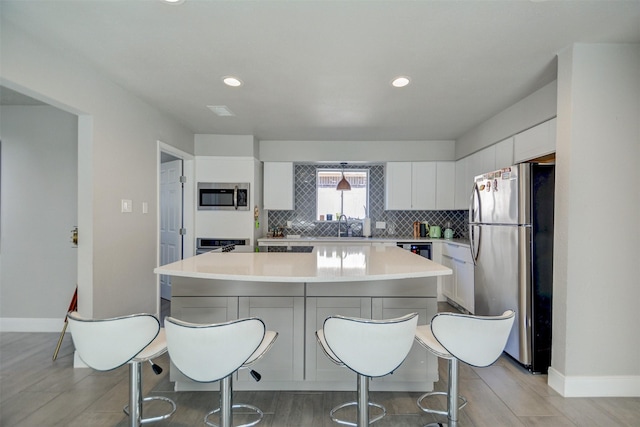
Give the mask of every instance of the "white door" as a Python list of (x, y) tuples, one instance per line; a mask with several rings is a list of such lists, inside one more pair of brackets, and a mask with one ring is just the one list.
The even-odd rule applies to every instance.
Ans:
[[(180, 232), (183, 223), (182, 216), (183, 206), (182, 183), (179, 181), (182, 174), (182, 160), (174, 160), (161, 164), (160, 183), (160, 265), (164, 265), (182, 259), (182, 236)], [(171, 300), (171, 276), (160, 275), (161, 298)]]

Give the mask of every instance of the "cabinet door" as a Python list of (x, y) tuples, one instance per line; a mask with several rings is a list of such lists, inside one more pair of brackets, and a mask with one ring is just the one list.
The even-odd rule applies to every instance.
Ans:
[[(265, 324), (267, 329), (278, 332), (278, 337), (276, 342), (266, 355), (252, 366), (257, 371), (262, 372), (265, 381), (284, 381), (303, 380), (304, 318), (304, 297), (239, 297), (239, 318), (250, 317), (259, 317)], [(254, 381), (246, 370), (240, 370), (238, 377), (238, 381)]]
[(454, 264), (452, 258), (446, 255), (442, 255), (442, 260), (441, 264), (447, 267), (452, 269), (453, 273), (450, 275), (442, 276), (442, 292), (444, 296), (454, 301), (456, 300), (455, 287), (456, 272)]
[(294, 167), (292, 162), (264, 162), (264, 178), (263, 180), (264, 192), (263, 196), (264, 200), (264, 209), (273, 210), (294, 210)]
[(484, 173), (489, 172), (496, 170), (495, 155), (496, 150), (495, 145), (490, 145), (492, 146), (487, 147), (480, 151), (480, 173)]
[(556, 138), (556, 119), (554, 118), (518, 134), (514, 138), (514, 163), (518, 163), (529, 160), (555, 152)]
[[(417, 312), (419, 316), (418, 324), (424, 325), (430, 323), (431, 319), (437, 314), (437, 303), (436, 298), (372, 298), (372, 315), (373, 319), (388, 319), (400, 317), (413, 312)], [(437, 358), (421, 346), (415, 342), (409, 354), (400, 367), (393, 372), (393, 374), (375, 380), (375, 382), (397, 382), (404, 381), (417, 382), (427, 382), (433, 379), (434, 373), (437, 372)]]
[(495, 170), (503, 168), (508, 167), (514, 164), (513, 159), (513, 142), (514, 138), (511, 137), (499, 142), (495, 145)]
[(455, 201), (455, 179), (456, 177), (455, 162), (437, 162), (436, 167), (436, 209), (441, 210), (448, 210), (455, 209), (454, 199)]
[(455, 209), (464, 210), (469, 209), (469, 201), (472, 188), (472, 182), (473, 178), (468, 171), (468, 156), (455, 162)]
[(411, 187), (412, 179), (412, 167), (410, 162), (387, 162), (385, 166), (385, 210), (407, 210), (411, 209), (412, 195)]
[(474, 268), (473, 264), (458, 260), (454, 260), (456, 267), (457, 276), (456, 279), (456, 290), (457, 302), (464, 308), (473, 314), (475, 309), (474, 302), (475, 301), (474, 294)]
[(308, 297), (306, 301), (306, 360), (305, 379), (315, 381), (345, 381), (345, 378), (352, 378), (355, 385), (355, 374), (347, 368), (337, 365), (328, 358), (317, 342), (315, 334), (317, 330), (322, 329), (325, 319), (330, 316), (337, 315), (365, 318), (371, 318), (371, 298), (343, 297)]
[(412, 179), (411, 183), (412, 191), (412, 197), (411, 210), (432, 210), (436, 209), (436, 162), (412, 162)]

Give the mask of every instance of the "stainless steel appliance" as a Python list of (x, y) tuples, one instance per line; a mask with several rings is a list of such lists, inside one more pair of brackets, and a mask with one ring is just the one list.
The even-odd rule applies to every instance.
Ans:
[(233, 210), (244, 211), (249, 210), (249, 193), (250, 183), (215, 183), (199, 182), (197, 186), (198, 206), (198, 210)]
[(241, 247), (243, 252), (252, 252), (253, 248), (249, 247), (250, 239), (237, 239), (203, 238), (196, 238), (196, 255), (198, 255), (209, 252), (214, 251), (229, 251)]
[(524, 163), (475, 177), (469, 213), (469, 226), (472, 256), (476, 265), (474, 270), (475, 288), (475, 315), (497, 315), (508, 309), (515, 309), (517, 317), (505, 349), (507, 353), (535, 373), (547, 373), (551, 357), (551, 312), (553, 281), (553, 250), (554, 180), (554, 165)]
[(402, 248), (406, 250), (410, 250), (411, 252), (432, 260), (432, 244), (430, 243), (398, 242), (397, 246)]

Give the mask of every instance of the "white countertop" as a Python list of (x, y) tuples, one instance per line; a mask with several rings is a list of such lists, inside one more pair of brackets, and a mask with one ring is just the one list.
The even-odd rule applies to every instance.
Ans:
[(357, 244), (332, 245), (325, 243), (314, 247), (311, 253), (268, 252), (248, 253), (233, 252), (223, 253), (207, 253), (155, 268), (154, 273), (174, 276), (209, 279), (279, 282), (340, 282), (413, 278), (439, 276), (452, 274), (452, 270), (425, 258), (395, 246), (369, 245)]
[(469, 246), (469, 241), (465, 239), (458, 239), (430, 238), (426, 237), (422, 238), (404, 237), (332, 237), (324, 236), (320, 237), (308, 236), (299, 236), (301, 237), (261, 238), (258, 239), (258, 245), (265, 246), (287, 243), (323, 244), (338, 243), (342, 244), (379, 243), (385, 243), (394, 244), (399, 242), (404, 243), (435, 243), (440, 242), (451, 243)]

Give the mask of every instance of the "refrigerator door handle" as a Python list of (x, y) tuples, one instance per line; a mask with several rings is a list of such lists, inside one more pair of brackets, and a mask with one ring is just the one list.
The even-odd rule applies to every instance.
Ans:
[(478, 252), (475, 251), (476, 243), (476, 239), (474, 239), (473, 224), (469, 224), (470, 251), (474, 265), (476, 267), (478, 258), (481, 239), (481, 231), (482, 231), (481, 227), (478, 227), (478, 235), (477, 242)]
[[(470, 195), (469, 219), (469, 223), (481, 222), (480, 214), (482, 210), (481, 209), (481, 200), (478, 188), (476, 183), (474, 182), (471, 194)], [(478, 219), (476, 222), (476, 210), (474, 209), (476, 200), (477, 200), (478, 206), (477, 213), (478, 211)]]
[[(473, 229), (475, 220), (475, 213), (474, 208), (475, 204), (475, 200), (477, 200), (478, 206), (478, 213), (482, 212), (481, 211), (481, 205), (480, 207), (481, 200), (479, 196), (479, 191), (476, 183), (474, 183), (470, 198), (469, 219), (469, 231), (470, 247), (471, 255), (474, 265), (477, 265), (478, 253), (475, 252), (475, 242)], [(478, 244), (479, 246), (481, 235), (481, 228), (478, 231)]]

